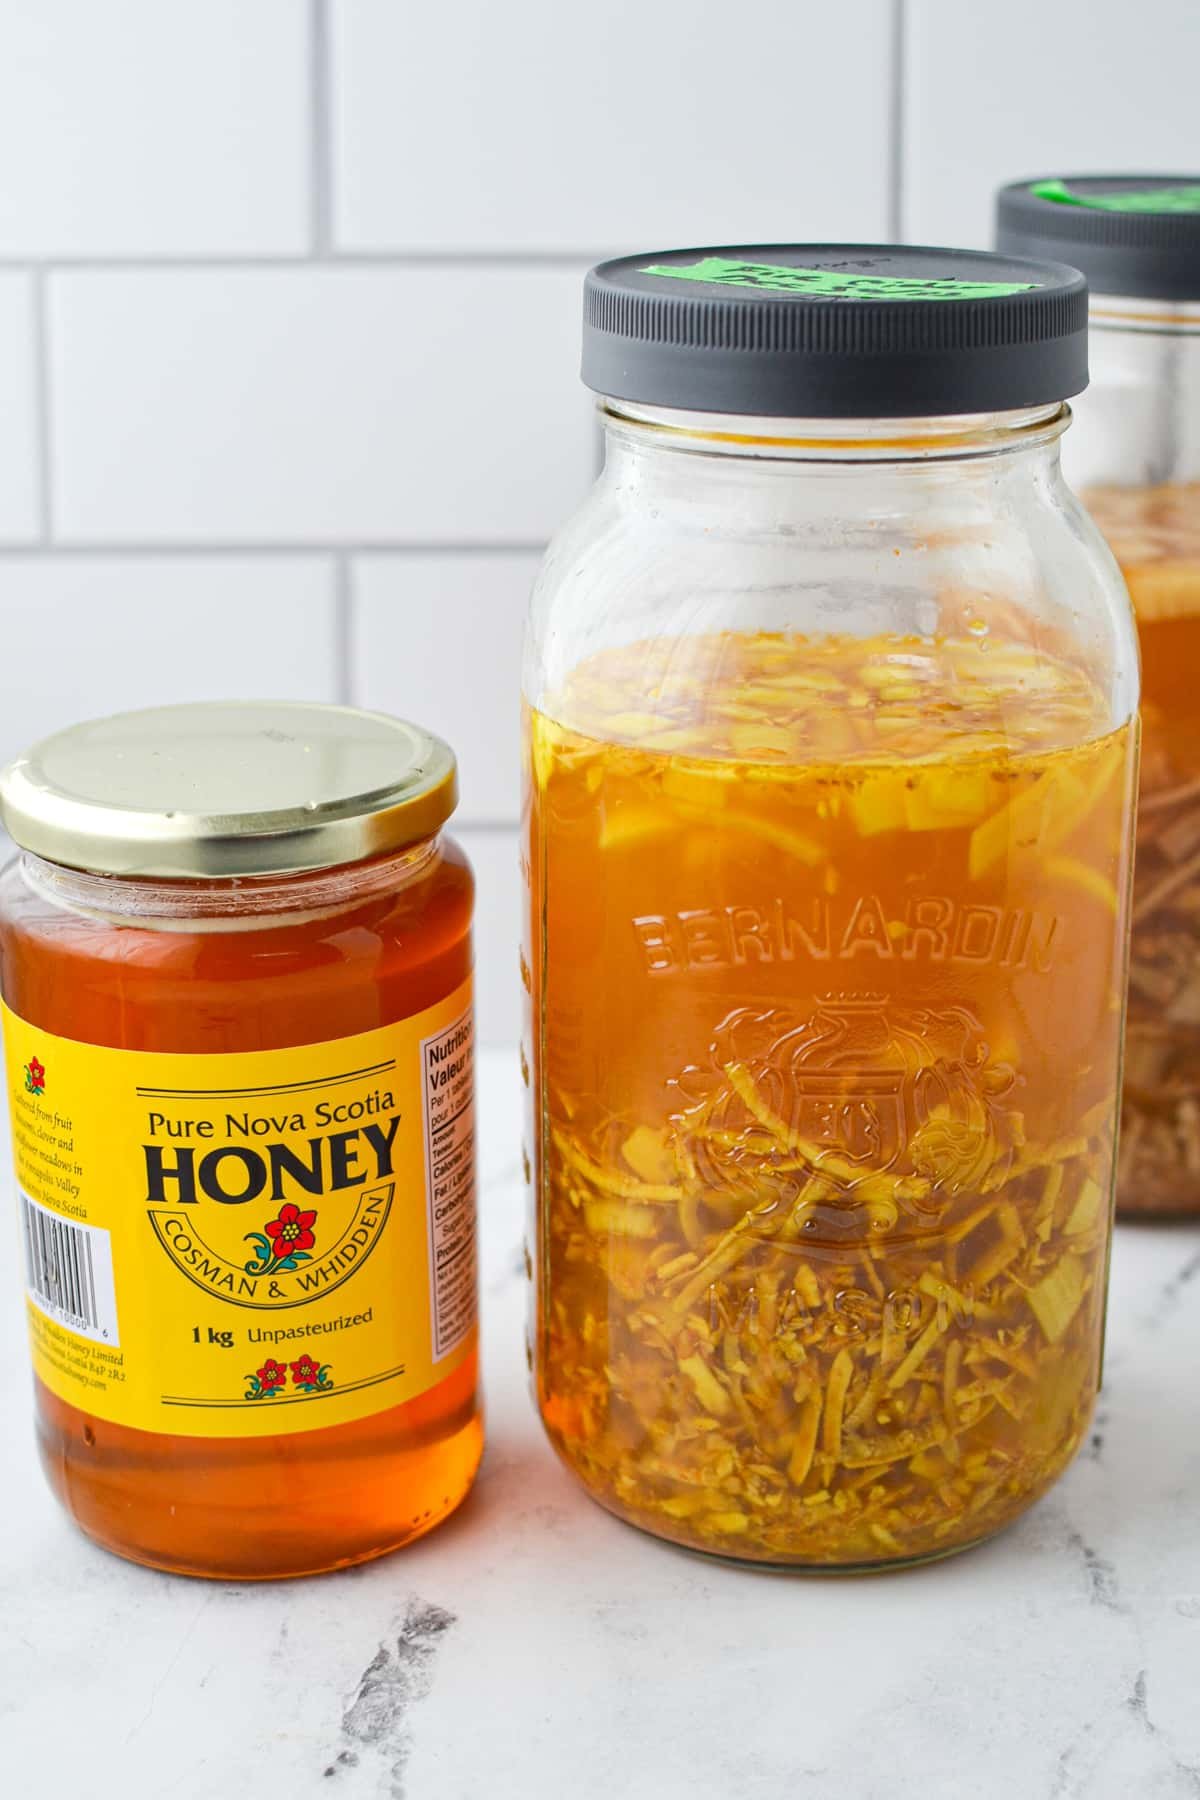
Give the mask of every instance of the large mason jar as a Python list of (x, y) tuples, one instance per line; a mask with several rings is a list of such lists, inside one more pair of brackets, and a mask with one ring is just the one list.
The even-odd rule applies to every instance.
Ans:
[(1058, 443), (1086, 374), (1086, 284), (1072, 269), (952, 251), (799, 246), (647, 254), (601, 265), (585, 284), (584, 379), (599, 395), (607, 452), (595, 491), (551, 546), (532, 603), (525, 658), (528, 1044), (537, 1393), (550, 1440), (593, 1497), (626, 1520), (696, 1550), (777, 1566), (844, 1570), (921, 1561), (976, 1543), (1014, 1518), (1057, 1478), (1085, 1437), (1100, 1372), (1126, 955), (1138, 674), (1132, 615), (1115, 562), (1060, 475)]
[(1014, 184), (998, 196), (998, 229), (1002, 248), (1058, 257), (1079, 267), (1088, 277), (1091, 293), (1091, 387), (1081, 404), (1067, 459), (1069, 476), (1105, 533), (1125, 573), (1136, 613), (1141, 644), (1143, 736), (1118, 1200), (1122, 1212), (1200, 1216), (1200, 709), (1196, 695), (1200, 679), (1200, 175), (1163, 177), (1085, 177)]

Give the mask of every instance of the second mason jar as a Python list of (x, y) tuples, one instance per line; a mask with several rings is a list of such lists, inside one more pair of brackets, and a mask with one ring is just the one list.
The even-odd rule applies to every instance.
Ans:
[(1125, 970), (1138, 663), (1128, 599), (1107, 548), (1060, 478), (1058, 441), (1086, 375), (1086, 287), (1073, 270), (964, 252), (804, 245), (648, 254), (601, 265), (585, 284), (584, 379), (600, 396), (607, 457), (595, 491), (551, 547), (533, 601), (525, 658), (527, 985), (537, 1389), (550, 1440), (595, 1498), (629, 1521), (692, 1548), (780, 1567), (858, 1569), (934, 1558), (982, 1539), (1014, 1518), (1060, 1474), (1084, 1438), (1099, 1378)]
[(1002, 248), (1060, 257), (1080, 267), (1090, 282), (1092, 379), (1067, 456), (1068, 474), (1106, 535), (1126, 575), (1138, 620), (1142, 665), (1142, 763), (1118, 1197), (1122, 1212), (1200, 1216), (1200, 712), (1195, 701), (1200, 675), (1200, 176), (1075, 176), (1013, 184), (998, 195), (997, 224)]

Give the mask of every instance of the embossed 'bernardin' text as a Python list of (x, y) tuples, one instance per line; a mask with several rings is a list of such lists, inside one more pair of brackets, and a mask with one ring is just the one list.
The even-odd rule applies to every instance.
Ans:
[(807, 958), (817, 961), (857, 961), (864, 965), (893, 960), (942, 962), (965, 965), (991, 964), (1015, 970), (1049, 971), (1061, 946), (1063, 921), (1056, 913), (964, 902), (936, 895), (909, 898), (899, 916), (887, 908), (877, 894), (865, 894), (855, 899), (833, 899), (819, 894), (801, 899), (775, 898), (763, 904), (734, 904), (639, 915), (631, 921), (647, 973), (657, 976), (701, 970), (793, 962)]

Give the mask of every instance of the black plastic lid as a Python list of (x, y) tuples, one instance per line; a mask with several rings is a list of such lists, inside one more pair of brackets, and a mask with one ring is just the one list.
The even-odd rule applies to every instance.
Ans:
[(1003, 254), (1052, 257), (1080, 268), (1094, 294), (1169, 300), (1200, 300), (1200, 175), (1093, 175), (1042, 179), (1011, 184), (998, 192), (996, 207), (996, 243)]
[(1087, 384), (1087, 289), (1076, 269), (956, 249), (861, 245), (777, 245), (650, 252), (602, 263), (585, 280), (582, 376), (588, 387), (613, 398), (677, 409), (781, 417), (838, 418), (925, 417), (1011, 409), (1061, 400)]

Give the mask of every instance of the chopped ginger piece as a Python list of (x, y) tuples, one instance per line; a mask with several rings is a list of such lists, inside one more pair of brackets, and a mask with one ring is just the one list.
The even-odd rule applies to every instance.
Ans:
[(556, 1146), (567, 1161), (593, 1185), (609, 1193), (640, 1201), (655, 1201), (674, 1202), (678, 1200), (680, 1189), (668, 1183), (649, 1183), (626, 1178), (606, 1172), (576, 1149), (560, 1134), (556, 1134)]
[(694, 1355), (680, 1359), (679, 1367), (691, 1383), (706, 1411), (719, 1416), (729, 1413), (731, 1403), (729, 1395), (700, 1356)]
[(819, 1392), (812, 1395), (802, 1407), (788, 1462), (788, 1476), (794, 1486), (802, 1487), (810, 1472), (816, 1447), (822, 1407), (822, 1399)]
[(1089, 1175), (1084, 1181), (1063, 1227), (1064, 1234), (1069, 1237), (1083, 1234), (1090, 1231), (1099, 1217), (1105, 1194), (1097, 1181)]
[(583, 1207), (584, 1217), (590, 1231), (597, 1236), (608, 1234), (653, 1239), (658, 1233), (658, 1220), (653, 1210), (647, 1207), (615, 1200), (588, 1200)]
[(827, 1386), (824, 1418), (822, 1424), (822, 1447), (825, 1455), (836, 1461), (841, 1456), (842, 1426), (846, 1396), (854, 1373), (853, 1358), (848, 1348), (843, 1347), (836, 1355), (831, 1366)]
[(1062, 1257), (1051, 1272), (1027, 1294), (1028, 1301), (1049, 1343), (1057, 1343), (1063, 1337), (1082, 1301), (1087, 1285), (1086, 1265), (1077, 1255), (1067, 1254)]
[(1118, 912), (1118, 896), (1113, 882), (1099, 871), (1076, 858), (1061, 854), (1048, 857), (1045, 864), (1046, 872), (1054, 879), (1070, 882), (1082, 891), (1096, 900), (1115, 917)]
[(640, 1124), (625, 1140), (622, 1146), (622, 1154), (627, 1164), (642, 1181), (651, 1186), (670, 1185), (677, 1171), (674, 1159), (666, 1144), (665, 1133)]
[(946, 1323), (936, 1314), (904, 1360), (887, 1378), (887, 1386), (890, 1391), (902, 1388), (915, 1374), (946, 1327)]

